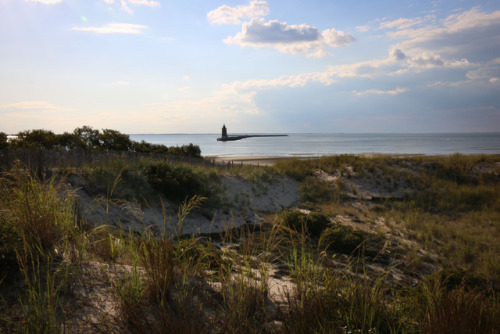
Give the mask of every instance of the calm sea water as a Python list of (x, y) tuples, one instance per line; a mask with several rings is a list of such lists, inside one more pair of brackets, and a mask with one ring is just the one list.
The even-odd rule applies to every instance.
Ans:
[(500, 154), (500, 133), (461, 133), (459, 134), (290, 134), (286, 137), (259, 137), (227, 142), (220, 142), (216, 140), (219, 134), (134, 134), (129, 137), (135, 141), (145, 140), (147, 142), (170, 146), (183, 145), (191, 143), (199, 145), (203, 156), (215, 155), (220, 156), (317, 156), (339, 154), (379, 153), (396, 154), (446, 155), (455, 153), (470, 154)]

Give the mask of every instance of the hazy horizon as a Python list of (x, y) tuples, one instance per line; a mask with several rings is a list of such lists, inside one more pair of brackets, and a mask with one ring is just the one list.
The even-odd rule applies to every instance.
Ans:
[(455, 2), (399, 0), (338, 3), (326, 0), (304, 1), (270, 1), (250, 0), (218, 1), (100, 0), (0, 0), (0, 132), (14, 134), (22, 130), (45, 129), (60, 133), (85, 125), (98, 129), (108, 128), (131, 134), (217, 134), (224, 122), (231, 133), (492, 133), (500, 131), (500, 2), (488, 0)]

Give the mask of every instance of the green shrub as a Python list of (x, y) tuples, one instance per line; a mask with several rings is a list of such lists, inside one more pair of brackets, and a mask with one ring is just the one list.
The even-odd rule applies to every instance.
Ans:
[(132, 147), (132, 142), (129, 137), (129, 135), (123, 134), (115, 130), (109, 129), (103, 129), (101, 133), (100, 133), (98, 137), (99, 143), (100, 148), (109, 151), (129, 151)]
[(301, 184), (301, 197), (302, 201), (306, 202), (317, 203), (322, 203), (339, 198), (339, 192), (335, 190), (335, 185), (329, 182), (326, 182), (313, 177), (309, 177), (304, 180)]
[(484, 291), (488, 289), (488, 283), (487, 279), (483, 276), (479, 274), (473, 272), (467, 271), (461, 268), (456, 269), (446, 269), (441, 271), (436, 274), (440, 279), (446, 289), (451, 290), (462, 287), (468, 290), (473, 290)]
[(152, 187), (161, 192), (169, 199), (177, 201), (181, 201), (187, 197), (191, 197), (198, 194), (201, 188), (201, 184), (199, 182), (197, 177), (190, 167), (181, 165), (174, 165), (164, 162), (157, 162), (159, 163), (154, 163), (147, 167), (145, 172), (148, 180)]
[(62, 179), (56, 182), (54, 176), (47, 181), (43, 181), (36, 178), (24, 171), (19, 171), (11, 176), (13, 180), (9, 185), (7, 181), (2, 182), (1, 186), (6, 188), (4, 190), (9, 202), (4, 204), (6, 210), (10, 216), (10, 221), (13, 227), (28, 245), (36, 245), (44, 250), (53, 250), (72, 233), (74, 223), (73, 210), (73, 200), (72, 193), (63, 189)]
[(22, 249), (23, 245), (21, 236), (13, 227), (9, 222), (6, 217), (0, 216), (0, 283), (5, 278), (12, 278), (14, 273), (18, 273), (18, 264), (16, 254), (16, 252)]
[(288, 210), (283, 212), (281, 216), (282, 224), (283, 225), (292, 229), (296, 231), (304, 231), (314, 236), (318, 236), (329, 226), (330, 221), (326, 215), (316, 212), (306, 214), (297, 209), (295, 210)]
[(33, 147), (37, 147), (45, 149), (51, 149), (56, 145), (57, 137), (52, 131), (40, 129), (23, 131), (18, 133), (16, 138), (11, 142), (11, 146), (15, 148), (21, 148), (21, 149)]
[(8, 147), (8, 138), (6, 133), (2, 132), (0, 132), (0, 149), (4, 149)]
[(354, 230), (352, 227), (339, 225), (332, 228), (327, 228), (321, 235), (319, 242), (319, 248), (321, 249), (334, 251), (346, 254), (352, 254), (359, 246), (365, 239), (363, 235), (360, 231)]
[(143, 140), (139, 142), (132, 141), (132, 150), (136, 152), (147, 153), (153, 153), (164, 154), (168, 153), (169, 150), (167, 146), (160, 144), (154, 144), (146, 142)]

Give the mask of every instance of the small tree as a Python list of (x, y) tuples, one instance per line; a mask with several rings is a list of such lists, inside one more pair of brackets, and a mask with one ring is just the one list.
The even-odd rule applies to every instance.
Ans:
[(17, 138), (12, 141), (12, 146), (17, 148), (21, 148), (38, 147), (46, 149), (50, 149), (54, 147), (56, 143), (56, 135), (50, 130), (37, 129), (35, 130), (30, 130), (22, 131), (17, 134)]
[(123, 151), (127, 151), (131, 150), (132, 146), (132, 142), (129, 137), (129, 135), (123, 134), (116, 130), (108, 129), (103, 129), (99, 136), (99, 143), (101, 148), (105, 150)]
[(77, 146), (84, 149), (92, 149), (100, 147), (99, 136), (99, 130), (94, 129), (89, 126), (83, 126), (75, 129), (73, 133), (77, 136), (78, 140)]
[(56, 135), (56, 146), (68, 149), (71, 149), (82, 148), (81, 140), (80, 139), (76, 134), (67, 132), (65, 132), (62, 134)]
[(201, 157), (201, 150), (199, 146), (191, 143), (190, 143), (187, 145), (183, 146), (183, 152), (185, 156), (199, 158)]

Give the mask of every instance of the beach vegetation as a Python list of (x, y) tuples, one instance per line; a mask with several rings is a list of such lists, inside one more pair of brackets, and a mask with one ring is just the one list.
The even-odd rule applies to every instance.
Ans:
[(281, 222), (283, 226), (290, 228), (298, 232), (304, 231), (305, 233), (315, 237), (319, 237), (324, 230), (330, 225), (330, 221), (327, 216), (319, 212), (306, 213), (296, 209), (293, 210), (286, 210), (282, 212), (281, 217)]
[(318, 245), (320, 249), (332, 251), (350, 255), (354, 252), (360, 247), (364, 240), (364, 236), (360, 231), (356, 230), (349, 226), (338, 225), (334, 227), (329, 228), (323, 231), (319, 240), (319, 245)]
[[(0, 177), (0, 331), (12, 333), (94, 332), (299, 333), (494, 333), (500, 330), (500, 251), (498, 237), (500, 214), (498, 156), (398, 157), (341, 156), (283, 160), (271, 168), (243, 167), (221, 168), (153, 159), (134, 161), (118, 159), (67, 169), (53, 169), (38, 173), (19, 163), (10, 165)], [(184, 233), (188, 215), (204, 213), (208, 205), (223, 210), (226, 202), (214, 199), (222, 191), (221, 180), (227, 173), (262, 189), (280, 177), (294, 177), (301, 185), (302, 199), (292, 207), (280, 211), (262, 213), (258, 224), (247, 223), (236, 229), (233, 221), (224, 221), (225, 228), (210, 234)], [(137, 202), (140, 211), (149, 206), (164, 206), (167, 201), (178, 207), (178, 215), (160, 217), (158, 225), (122, 228), (118, 216), (114, 225), (104, 225), (79, 211), (77, 191), (67, 184), (78, 178), (86, 194), (109, 204), (102, 214), (115, 219), (111, 204), (123, 208)], [(98, 135), (105, 133), (85, 126), (77, 134), (87, 145), (102, 145)], [(107, 135), (128, 141), (112, 130)], [(168, 221), (174, 229), (160, 228)], [(239, 203), (249, 207), (250, 200)]]
[(88, 151), (96, 150), (100, 151), (117, 152), (128, 152), (165, 154), (195, 158), (201, 158), (201, 150), (199, 146), (191, 143), (185, 145), (168, 147), (161, 144), (152, 144), (144, 141), (138, 142), (132, 141), (128, 135), (112, 129), (104, 129), (100, 130), (92, 128), (91, 126), (85, 125), (74, 129), (73, 132), (65, 132), (61, 134), (56, 134), (49, 130), (39, 129), (22, 131), (17, 133), (11, 140), (7, 140), (7, 135), (3, 136), (0, 133), (0, 149), (4, 149), (8, 148), (13, 150), (28, 149), (40, 149), (49, 150), (54, 149), (76, 150), (78, 149)]
[(8, 147), (8, 137), (6, 133), (2, 132), (0, 132), (0, 149), (4, 149)]

